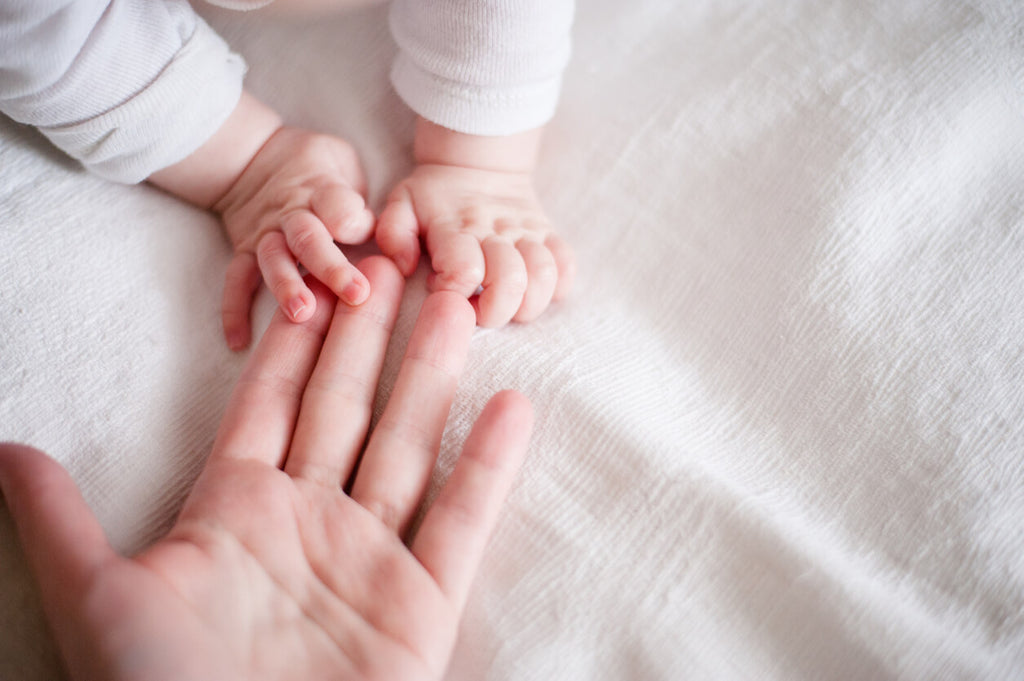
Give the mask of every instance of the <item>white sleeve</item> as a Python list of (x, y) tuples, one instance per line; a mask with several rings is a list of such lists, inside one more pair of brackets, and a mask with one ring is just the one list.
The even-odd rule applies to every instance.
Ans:
[(202, 145), (231, 114), (241, 95), (245, 64), (184, 0), (4, 0), (0, 12), (0, 110), (15, 120), (35, 126), (57, 146), (97, 174), (117, 182), (139, 182), (155, 171), (182, 160)]
[(562, 73), (569, 59), (574, 0), (393, 0), (390, 12), (390, 28), (400, 50), (392, 69), (391, 80), (399, 96), (420, 116), (449, 129), (475, 135), (508, 135), (546, 124), (555, 111), (560, 90)]

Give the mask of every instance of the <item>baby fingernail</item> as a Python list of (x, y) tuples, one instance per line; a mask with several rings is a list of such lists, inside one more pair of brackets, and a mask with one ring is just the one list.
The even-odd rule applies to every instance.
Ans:
[(306, 307), (304, 301), (300, 298), (293, 298), (288, 305), (288, 312), (293, 320), (297, 320), (300, 314)]
[(231, 350), (236, 351), (243, 349), (246, 345), (246, 340), (242, 332), (234, 331), (229, 334), (227, 340), (228, 345)]
[(367, 286), (362, 280), (354, 279), (344, 288), (342, 296), (346, 303), (353, 305), (358, 305), (365, 299), (367, 291)]

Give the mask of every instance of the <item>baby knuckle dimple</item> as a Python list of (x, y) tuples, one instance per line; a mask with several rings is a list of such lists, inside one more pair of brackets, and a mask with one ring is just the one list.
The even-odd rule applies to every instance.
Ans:
[(464, 229), (491, 222), (489, 218), (489, 212), (483, 207), (479, 205), (474, 204), (464, 207), (458, 211), (458, 217), (460, 226)]

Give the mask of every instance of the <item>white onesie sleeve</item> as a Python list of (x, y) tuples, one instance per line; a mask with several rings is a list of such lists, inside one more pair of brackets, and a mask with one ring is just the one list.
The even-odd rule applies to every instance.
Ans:
[(35, 126), (57, 146), (100, 176), (127, 183), (142, 181), (153, 172), (183, 159), (202, 145), (226, 120), (240, 99), (245, 64), (192, 9), (186, 0), (5, 0), (0, 7), (0, 109), (11, 118)]
[(544, 125), (554, 113), (560, 90), (562, 73), (569, 59), (574, 0), (392, 0), (389, 25), (400, 50), (392, 69), (391, 80), (398, 94), (419, 115), (450, 130), (477, 135), (508, 135)]

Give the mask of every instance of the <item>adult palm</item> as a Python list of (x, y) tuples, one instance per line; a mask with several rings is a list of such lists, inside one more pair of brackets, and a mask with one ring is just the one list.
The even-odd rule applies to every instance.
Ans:
[(371, 283), (372, 297), (357, 309), (338, 304), (333, 314), (321, 288), (317, 316), (301, 326), (276, 316), (235, 388), (211, 455), (169, 535), (132, 559), (116, 555), (65, 470), (35, 449), (14, 445), (0, 446), (0, 483), (40, 589), (46, 613), (72, 677), (79, 679), (159, 680), (304, 679), (434, 679), (442, 676), (453, 645), (463, 604), (488, 536), (526, 448), (532, 415), (527, 400), (514, 392), (499, 393), (483, 411), (450, 478), (408, 545), (403, 540), (427, 485), (474, 324), (474, 311), (461, 295), (436, 293), (425, 302), (388, 404), (364, 448), (377, 381), (401, 295), (402, 278), (388, 260), (372, 258), (359, 265)]

